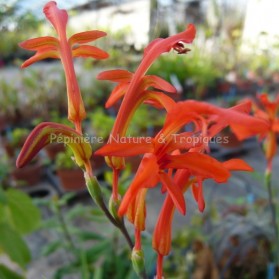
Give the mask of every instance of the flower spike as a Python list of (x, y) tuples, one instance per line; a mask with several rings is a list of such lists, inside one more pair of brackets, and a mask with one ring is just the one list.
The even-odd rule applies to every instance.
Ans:
[(64, 68), (66, 79), (68, 103), (68, 119), (74, 123), (77, 131), (81, 133), (81, 121), (86, 117), (86, 113), (75, 73), (73, 62), (73, 57), (90, 57), (98, 59), (105, 59), (109, 56), (106, 52), (96, 47), (87, 45), (82, 45), (84, 44), (105, 36), (106, 33), (99, 30), (82, 32), (74, 35), (67, 39), (66, 28), (68, 20), (68, 15), (66, 11), (58, 8), (56, 2), (52, 1), (46, 4), (44, 8), (44, 13), (55, 29), (58, 35), (58, 39), (49, 36), (27, 40), (19, 44), (22, 48), (29, 50), (36, 51), (35, 55), (34, 55), (23, 63), (22, 68), (27, 67), (36, 62), (48, 58), (61, 59)]
[[(196, 31), (194, 25), (189, 25), (184, 31), (165, 39), (158, 38), (153, 41), (145, 48), (143, 58), (135, 73), (133, 74), (124, 70), (116, 70), (106, 71), (98, 75), (96, 79), (105, 80), (109, 80), (114, 82), (118, 82), (118, 84), (112, 92), (111, 95), (106, 104), (107, 109), (122, 97), (123, 98), (111, 135), (114, 137), (121, 136), (125, 136), (127, 129), (132, 118), (138, 107), (143, 103), (147, 103), (152, 105), (157, 108), (165, 108), (168, 112), (174, 104), (174, 101), (170, 98), (166, 96), (161, 98), (163, 91), (175, 94), (176, 90), (172, 85), (158, 77), (154, 76), (144, 76), (154, 61), (163, 53), (171, 51), (172, 49), (177, 50), (179, 44), (179, 52), (182, 53), (182, 46), (184, 47), (183, 43), (191, 43), (194, 39)], [(117, 170), (123, 169), (125, 165), (125, 161), (120, 157), (111, 157), (106, 159), (110, 167), (112, 167), (114, 171)], [(157, 89), (156, 91), (151, 89)]]

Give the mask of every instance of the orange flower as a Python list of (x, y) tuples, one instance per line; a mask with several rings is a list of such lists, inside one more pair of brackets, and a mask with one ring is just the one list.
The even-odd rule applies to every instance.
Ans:
[(158, 38), (151, 42), (145, 49), (142, 61), (134, 74), (124, 70), (117, 70), (107, 71), (99, 74), (97, 78), (103, 80), (109, 80), (120, 83), (113, 91), (106, 105), (108, 107), (124, 95), (124, 98), (117, 116), (115, 124), (112, 133), (113, 136), (124, 136), (125, 134), (130, 120), (137, 107), (144, 101), (150, 99), (155, 99), (159, 101), (163, 98), (161, 93), (157, 91), (153, 91), (149, 92), (147, 89), (151, 87), (172, 93), (176, 93), (176, 89), (172, 85), (158, 77), (154, 76), (145, 76), (145, 74), (154, 61), (163, 53), (175, 50), (179, 53), (185, 53), (185, 49), (182, 43), (191, 43), (195, 36), (196, 31), (194, 25), (189, 25), (187, 29), (182, 32), (165, 39)]
[[(157, 107), (162, 107), (169, 111), (175, 103), (172, 99), (165, 95), (159, 91), (164, 91), (175, 94), (176, 90), (171, 84), (156, 76), (145, 76), (146, 72), (155, 60), (163, 53), (173, 50), (177, 51), (179, 54), (186, 53), (190, 49), (185, 48), (183, 43), (191, 43), (195, 36), (196, 31), (194, 25), (189, 25), (185, 31), (165, 39), (158, 38), (151, 42), (145, 49), (142, 61), (134, 74), (125, 70), (113, 70), (100, 73), (97, 78), (101, 80), (109, 80), (118, 83), (107, 102), (105, 107), (109, 107), (122, 97), (124, 96), (111, 133), (111, 137), (121, 137), (125, 135), (129, 124), (137, 108), (144, 102), (149, 103)], [(125, 168), (125, 163), (123, 157), (112, 157), (110, 156), (105, 158), (108, 165), (113, 168), (114, 176), (116, 177), (121, 169)], [(118, 187), (117, 183), (113, 183), (113, 197), (116, 201), (118, 197)], [(151, 91), (149, 87), (153, 88)]]
[(66, 79), (68, 103), (68, 118), (75, 124), (77, 131), (81, 132), (81, 122), (86, 116), (85, 110), (79, 87), (74, 69), (73, 60), (74, 57), (90, 57), (98, 59), (104, 59), (108, 57), (108, 54), (99, 48), (93, 46), (85, 45), (84, 44), (105, 36), (107, 33), (100, 31), (90, 31), (78, 33), (67, 39), (66, 31), (66, 27), (68, 20), (68, 15), (66, 11), (57, 8), (56, 2), (52, 1), (46, 4), (44, 8), (44, 13), (55, 29), (58, 35), (58, 38), (48, 36), (27, 40), (19, 44), (22, 48), (33, 51), (37, 51), (34, 55), (23, 63), (21, 67), (27, 67), (35, 62), (48, 58), (52, 58), (61, 59), (64, 68)]
[(254, 115), (259, 118), (265, 120), (268, 124), (267, 128), (261, 135), (260, 139), (264, 139), (264, 149), (266, 158), (268, 162), (268, 169), (271, 170), (272, 166), (272, 160), (277, 150), (276, 134), (279, 133), (279, 118), (277, 117), (279, 106), (279, 95), (277, 95), (274, 101), (270, 101), (267, 94), (258, 95), (258, 104), (254, 103)]
[[(157, 221), (153, 235), (153, 243), (152, 245), (155, 251), (156, 250), (158, 254), (157, 267), (157, 279), (162, 278), (163, 271), (162, 268), (163, 257), (169, 254), (171, 248), (172, 228), (172, 222), (175, 210), (175, 206), (172, 199), (169, 194), (166, 197)], [(173, 179), (174, 183), (183, 193), (191, 186), (193, 190), (193, 194), (195, 199), (198, 203), (204, 203), (202, 193), (195, 185), (195, 179), (190, 179), (191, 173), (187, 170), (178, 170), (175, 174)], [(232, 159), (221, 164), (229, 171), (252, 171), (251, 167), (243, 161), (239, 159)], [(204, 180), (209, 177), (203, 177)]]
[[(166, 122), (161, 131), (151, 140), (147, 138), (138, 142), (136, 138), (126, 138), (125, 143), (110, 143), (98, 150), (95, 154), (106, 156), (119, 156), (124, 157), (145, 154), (143, 158), (136, 174), (122, 201), (118, 212), (121, 217), (126, 213), (129, 206), (136, 198), (141, 189), (146, 188), (155, 187), (158, 182), (162, 182), (163, 186), (167, 190), (175, 205), (181, 213), (185, 214), (185, 204), (183, 195), (179, 189), (173, 185), (172, 181), (165, 171), (171, 169), (187, 169), (194, 175), (201, 178), (206, 177), (210, 177), (214, 179), (218, 182), (224, 182), (228, 179), (230, 175), (226, 168), (218, 161), (205, 154), (200, 154), (205, 151), (204, 144), (204, 138), (210, 139), (226, 126), (230, 125), (240, 138), (246, 138), (262, 131), (266, 126), (265, 122), (245, 114), (241, 111), (247, 112), (247, 108), (251, 106), (249, 102), (230, 109), (222, 109), (209, 104), (192, 101), (186, 101), (175, 104), (167, 114)], [(190, 123), (195, 123), (195, 130), (190, 133), (184, 133), (176, 134), (183, 126)], [(183, 154), (174, 154), (174, 150), (189, 151)]]
[[(134, 74), (124, 70), (117, 70), (107, 71), (99, 74), (97, 78), (101, 80), (108, 80), (119, 83), (112, 92), (112, 93), (106, 105), (108, 107), (124, 96), (123, 100), (118, 113), (111, 135), (114, 137), (125, 135), (130, 121), (136, 110), (143, 102), (147, 102), (164, 107), (169, 110), (174, 103), (172, 99), (159, 92), (164, 91), (175, 94), (176, 90), (172, 85), (158, 77), (154, 76), (145, 76), (145, 74), (154, 61), (163, 53), (171, 51), (172, 49), (176, 51), (180, 54), (185, 53), (189, 50), (184, 47), (183, 43), (191, 43), (195, 36), (195, 29), (194, 25), (189, 25), (185, 31), (165, 39), (158, 38), (151, 42), (145, 49), (142, 61)], [(124, 168), (124, 161), (120, 158), (111, 157), (107, 158), (107, 164), (115, 170)], [(155, 88), (157, 91), (149, 90), (150, 87)]]

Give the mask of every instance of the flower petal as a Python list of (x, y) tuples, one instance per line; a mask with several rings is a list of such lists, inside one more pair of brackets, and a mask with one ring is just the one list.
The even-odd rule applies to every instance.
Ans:
[[(172, 222), (174, 214), (175, 207), (172, 199), (169, 193), (165, 199), (165, 200), (156, 224), (153, 235), (152, 245), (155, 250), (162, 255), (168, 255), (171, 247)], [(179, 170), (175, 173), (174, 180), (175, 184), (180, 190), (184, 192), (188, 189), (191, 184), (189, 181), (189, 172), (186, 170)]]
[(36, 51), (46, 47), (51, 47), (54, 49), (58, 50), (59, 42), (56, 38), (50, 36), (47, 36), (43, 37), (35, 38), (24, 41), (20, 43), (19, 44), (20, 47), (27, 50), (31, 50)]
[(203, 146), (204, 142), (203, 141), (203, 137), (196, 136), (193, 132), (185, 132), (177, 134), (172, 134), (172, 140), (168, 147), (168, 152), (178, 149), (181, 150), (186, 150), (197, 147)]
[(164, 108), (167, 110), (165, 111), (170, 111), (171, 108), (175, 105), (175, 101), (163, 93), (155, 91), (148, 91), (150, 90), (146, 91), (144, 99), (145, 99), (144, 103), (149, 104), (159, 109)]
[(143, 231), (145, 230), (146, 207), (145, 201), (145, 197), (148, 189), (144, 188), (140, 190), (139, 190), (138, 194), (135, 200), (132, 202), (130, 204), (126, 215), (128, 220), (135, 226), (138, 230)]
[(224, 167), (222, 163), (211, 157), (207, 155), (199, 153), (193, 152), (189, 152), (181, 155), (168, 155), (164, 156), (162, 160), (158, 163), (162, 164), (162, 167), (168, 168), (187, 169), (192, 173), (196, 175), (200, 176), (204, 178), (212, 178), (218, 182), (225, 182), (230, 176), (229, 171)]
[(55, 47), (45, 47), (47, 48), (42, 48), (34, 55), (25, 61), (21, 66), (23, 68), (25, 68), (38, 61), (48, 58), (58, 59), (60, 58), (60, 54), (59, 53), (56, 49)]
[(157, 52), (156, 57), (160, 55), (165, 52), (169, 52), (171, 49), (176, 48), (177, 44), (181, 42), (186, 43), (191, 43), (194, 39), (196, 34), (196, 30), (194, 25), (190, 23), (184, 31), (169, 37), (165, 39), (158, 38), (153, 41), (145, 48), (144, 53), (144, 57), (150, 56), (154, 56), (155, 58), (155, 52)]
[(84, 45), (82, 45), (78, 47), (73, 49), (72, 52), (72, 56), (75, 57), (89, 57), (97, 59), (105, 59), (109, 57), (108, 53), (94, 46)]
[(163, 79), (157, 76), (153, 75), (147, 75), (145, 76), (144, 76), (142, 81), (144, 84), (144, 88), (146, 89), (149, 87), (153, 87), (157, 89), (171, 93), (176, 93), (177, 91), (175, 87), (171, 84)]
[(96, 30), (90, 30), (92, 31), (88, 31), (77, 33), (71, 36), (68, 40), (69, 44), (72, 46), (75, 44), (83, 44), (91, 42), (99, 38), (103, 37), (107, 35), (107, 33), (102, 31)]
[(152, 142), (150, 142), (150, 139), (138, 138), (131, 138), (133, 137), (127, 138), (124, 137), (120, 140), (123, 142), (119, 143), (109, 143), (105, 145), (95, 152), (96, 155), (109, 156), (115, 156), (126, 157), (138, 155), (147, 153), (151, 153), (154, 151), (154, 147)]
[(130, 82), (134, 74), (126, 70), (122, 70), (120, 69), (118, 70), (112, 70), (101, 72), (97, 77), (98, 80), (107, 80), (115, 82)]
[(172, 199), (168, 195), (165, 200), (159, 216), (153, 233), (152, 245), (153, 249), (157, 251), (159, 254), (164, 255), (168, 255), (170, 251), (171, 246), (172, 230), (172, 222), (175, 209)]
[(242, 104), (230, 109), (223, 109), (207, 103), (190, 100), (188, 101), (180, 102), (176, 104), (168, 114), (166, 120), (163, 131), (165, 135), (169, 133), (173, 133), (189, 122), (194, 120), (201, 116), (216, 116), (215, 120), (216, 124), (210, 129), (210, 135), (211, 137), (224, 128), (229, 125), (240, 141), (253, 135), (264, 133), (268, 128), (268, 123), (265, 121), (248, 115), (245, 113), (239, 111), (247, 110), (249, 104)]
[(147, 47), (144, 48), (144, 53), (143, 57), (144, 56), (148, 53), (149, 53), (149, 52), (153, 47), (157, 47), (155, 46), (160, 42), (164, 40), (163, 38), (157, 38), (155, 39), (149, 43)]
[(60, 37), (61, 34), (66, 34), (66, 27), (68, 19), (68, 15), (66, 11), (58, 8), (56, 2), (52, 1), (50, 1), (45, 5), (43, 10), (47, 18), (52, 24), (56, 30)]
[(186, 207), (184, 198), (182, 190), (177, 187), (177, 185), (175, 185), (167, 173), (161, 172), (159, 175), (160, 179), (165, 187), (166, 187), (169, 194), (173, 202), (179, 211), (184, 215), (185, 215), (186, 211)]
[(156, 158), (154, 155), (148, 154), (149, 155), (145, 155), (141, 162), (137, 172), (131, 184), (125, 194), (119, 208), (118, 212), (119, 216), (123, 216), (126, 213), (129, 206), (131, 202), (133, 202), (136, 197), (137, 196), (140, 189), (154, 187), (158, 182), (158, 175), (159, 169)]
[(81, 135), (71, 128), (65, 125), (55, 123), (47, 122), (43, 122), (36, 127), (30, 134), (26, 140), (24, 145), (17, 159), (16, 164), (18, 168), (22, 167), (32, 160), (37, 153), (44, 147), (49, 144), (54, 142), (63, 143), (67, 144), (72, 150), (74, 154), (76, 162), (79, 166), (83, 166), (86, 161), (90, 158), (92, 154), (92, 150), (90, 145), (85, 141)]
[(121, 97), (123, 97), (126, 92), (128, 87), (128, 83), (119, 83), (113, 90), (111, 93), (111, 94), (105, 105), (106, 108), (108, 108), (115, 104)]
[(244, 161), (240, 159), (232, 159), (227, 161), (226, 161), (222, 163), (224, 167), (230, 171), (253, 171), (253, 168)]

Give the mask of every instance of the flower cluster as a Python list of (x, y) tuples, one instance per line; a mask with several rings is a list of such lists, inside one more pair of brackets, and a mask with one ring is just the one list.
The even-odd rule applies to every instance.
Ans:
[[(176, 208), (181, 214), (186, 214), (186, 206), (184, 196), (184, 192), (191, 188), (193, 195), (201, 212), (205, 207), (203, 191), (203, 180), (212, 179), (219, 183), (226, 182), (230, 176), (230, 172), (238, 170), (251, 171), (251, 167), (239, 159), (234, 159), (224, 162), (219, 162), (208, 154), (210, 150), (208, 144), (222, 129), (229, 126), (239, 139), (244, 139), (254, 135), (267, 133), (269, 125), (278, 129), (278, 123), (268, 124), (265, 118), (261, 119), (250, 116), (251, 102), (246, 102), (228, 109), (219, 108), (213, 105), (192, 100), (177, 102), (164, 93), (176, 93), (175, 87), (159, 77), (146, 74), (150, 66), (161, 54), (172, 51), (182, 54), (188, 53), (190, 49), (185, 46), (193, 42), (196, 33), (194, 25), (190, 25), (182, 32), (164, 39), (159, 38), (153, 41), (145, 48), (143, 58), (137, 69), (134, 73), (121, 69), (102, 72), (98, 76), (98, 80), (108, 80), (117, 83), (106, 104), (107, 108), (123, 97), (111, 134), (111, 139), (126, 137), (127, 130), (137, 109), (143, 104), (166, 110), (166, 120), (160, 132), (152, 138), (143, 138), (139, 141), (134, 140), (130, 137), (120, 142), (111, 140), (95, 153), (106, 157), (106, 161), (112, 169), (114, 174), (111, 204), (114, 209), (113, 213), (109, 213), (93, 175), (89, 159), (92, 152), (90, 145), (87, 141), (83, 141), (81, 122), (85, 117), (85, 110), (73, 66), (73, 58), (79, 56), (103, 59), (108, 57), (107, 53), (95, 47), (84, 44), (104, 36), (105, 32), (97, 31), (89, 31), (76, 34), (67, 39), (66, 35), (67, 11), (58, 9), (55, 2), (49, 2), (44, 9), (45, 15), (57, 31), (58, 39), (53, 37), (44, 37), (28, 40), (19, 45), (23, 48), (36, 51), (36, 54), (26, 61), (22, 67), (26, 67), (39, 60), (47, 58), (60, 58), (64, 67), (67, 85), (68, 107), (68, 119), (75, 124), (75, 130), (67, 126), (54, 123), (42, 123), (35, 128), (29, 136), (17, 160), (17, 166), (21, 167), (25, 165), (46, 145), (53, 142), (53, 138), (63, 138), (73, 151), (76, 163), (85, 171), (85, 179), (91, 195), (113, 223), (123, 231), (123, 220), (124, 215), (134, 225), (135, 233), (135, 240), (132, 257), (135, 268), (139, 274), (143, 274), (143, 253), (141, 245), (141, 232), (145, 230), (145, 223), (147, 215), (145, 199), (150, 188), (160, 187), (165, 198), (153, 235), (153, 247), (158, 254), (157, 269), (157, 278), (163, 278), (163, 257), (169, 254), (171, 247), (171, 239), (172, 219)], [(124, 196), (120, 197), (118, 190), (118, 175), (125, 166), (125, 157), (142, 155), (141, 162), (135, 175)], [(181, 140), (185, 139), (200, 138), (198, 142), (194, 140)], [(268, 105), (271, 114), (272, 107)]]

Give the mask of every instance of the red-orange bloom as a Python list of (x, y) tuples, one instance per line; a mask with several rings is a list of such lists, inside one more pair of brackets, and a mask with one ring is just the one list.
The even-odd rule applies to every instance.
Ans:
[(97, 30), (78, 33), (67, 39), (66, 31), (66, 27), (68, 20), (68, 15), (66, 11), (57, 8), (56, 2), (52, 1), (46, 4), (44, 8), (44, 13), (55, 29), (58, 35), (58, 38), (51, 37), (49, 36), (31, 39), (25, 41), (19, 44), (22, 48), (33, 51), (37, 51), (34, 55), (23, 63), (21, 67), (27, 67), (35, 62), (48, 58), (52, 58), (61, 59), (64, 68), (66, 79), (68, 103), (68, 117), (75, 125), (77, 130), (81, 132), (81, 122), (86, 116), (85, 110), (79, 87), (74, 69), (73, 60), (74, 57), (90, 57), (98, 59), (104, 59), (108, 57), (108, 54), (102, 50), (96, 47), (84, 44), (105, 36), (107, 33)]
[[(209, 104), (195, 101), (185, 101), (176, 104), (168, 111), (165, 124), (160, 132), (151, 140), (147, 138), (138, 142), (136, 138), (126, 138), (126, 143), (110, 143), (98, 150), (96, 154), (114, 156), (132, 156), (140, 154), (144, 154), (143, 158), (134, 179), (126, 192), (120, 205), (118, 213), (121, 216), (127, 213), (136, 230), (136, 244), (140, 248), (140, 230), (144, 230), (145, 212), (145, 199), (146, 191), (142, 197), (143, 190), (156, 186), (161, 181), (163, 192), (167, 191), (167, 196), (156, 226), (153, 239), (153, 247), (158, 252), (157, 273), (157, 278), (161, 278), (163, 257), (169, 253), (171, 242), (171, 227), (174, 210), (176, 208), (185, 215), (186, 208), (183, 194), (190, 185), (193, 195), (198, 205), (200, 212), (204, 210), (205, 205), (202, 186), (203, 180), (211, 178), (219, 183), (226, 182), (230, 176), (230, 170), (252, 170), (246, 163), (240, 160), (233, 160), (223, 163), (203, 153), (206, 149), (206, 145), (203, 140), (207, 138), (206, 143), (224, 128), (229, 125), (239, 138), (243, 139), (264, 131), (267, 127), (266, 122), (248, 115), (252, 103), (247, 102), (229, 109), (222, 109)], [(193, 122), (194, 127), (192, 132), (179, 132), (183, 126)], [(140, 223), (135, 219), (136, 213), (139, 217)], [(131, 219), (130, 214), (131, 209), (133, 213)], [(194, 140), (199, 137), (199, 141)], [(174, 176), (171, 174), (176, 171)]]
[[(160, 91), (148, 90), (150, 87), (155, 89), (172, 93), (176, 92), (175, 88), (172, 85), (158, 77), (154, 76), (145, 76), (145, 74), (154, 61), (163, 53), (168, 52), (173, 49), (179, 53), (185, 53), (185, 49), (183, 43), (191, 43), (195, 36), (196, 31), (194, 25), (189, 25), (187, 29), (182, 32), (165, 39), (158, 38), (151, 42), (145, 49), (142, 61), (134, 74), (124, 70), (119, 70), (107, 71), (99, 74), (97, 78), (103, 80), (110, 80), (118, 83), (118, 84), (113, 91), (106, 105), (108, 107), (123, 96), (124, 96), (111, 134), (114, 137), (125, 135), (130, 121), (134, 113), (141, 103), (147, 101), (165, 107), (168, 111), (174, 103), (171, 98), (164, 95)], [(118, 160), (111, 159), (109, 163), (115, 169), (119, 169), (123, 168), (123, 164)]]
[[(170, 196), (171, 195), (167, 195), (159, 215), (155, 229), (153, 235), (153, 243), (152, 245), (155, 251), (156, 250), (158, 254), (157, 269), (157, 278), (162, 278), (163, 271), (162, 266), (163, 257), (169, 254), (171, 248), (172, 230), (172, 222), (175, 209), (175, 206)], [(175, 174), (173, 179), (174, 183), (183, 193), (191, 186), (193, 191), (193, 195), (198, 204), (202, 198), (203, 201), (203, 196), (201, 197), (202, 193), (195, 185), (195, 180), (190, 178), (190, 172), (187, 170), (178, 170)], [(232, 159), (221, 164), (229, 171), (252, 171), (252, 168), (243, 161), (239, 159)], [(205, 179), (209, 177), (204, 177)]]
[(268, 162), (268, 168), (271, 169), (272, 160), (277, 150), (276, 134), (279, 134), (279, 118), (277, 117), (279, 106), (279, 95), (277, 95), (274, 101), (270, 101), (267, 94), (258, 95), (258, 104), (254, 103), (254, 115), (259, 118), (267, 121), (268, 125), (266, 130), (262, 133), (260, 139), (264, 138), (264, 149), (266, 158)]
[[(181, 213), (185, 213), (185, 204), (183, 195), (179, 189), (173, 185), (172, 181), (165, 171), (169, 169), (186, 169), (201, 180), (205, 177), (210, 177), (214, 179), (218, 182), (224, 182), (228, 179), (230, 175), (226, 168), (218, 161), (205, 154), (200, 153), (204, 151), (203, 144), (203, 139), (206, 137), (210, 139), (226, 126), (230, 125), (239, 137), (243, 139), (260, 132), (266, 127), (265, 121), (258, 120), (240, 111), (247, 112), (247, 108), (251, 105), (248, 103), (229, 109), (222, 109), (209, 104), (193, 101), (186, 101), (175, 104), (172, 109), (168, 112), (165, 124), (162, 129), (152, 141), (149, 139), (143, 140), (139, 143), (136, 139), (131, 138), (127, 138), (125, 143), (110, 143), (98, 150), (96, 154), (107, 156), (120, 156), (124, 157), (145, 154), (137, 172), (121, 203), (119, 210), (119, 215), (121, 216), (126, 213), (129, 205), (136, 197), (141, 189), (153, 187), (160, 181), (169, 194), (177, 208)], [(176, 134), (183, 126), (190, 123), (194, 123), (196, 127), (192, 133), (184, 133)], [(189, 151), (183, 154), (173, 154), (174, 150)], [(203, 210), (202, 201), (199, 208)], [(199, 142), (194, 141), (198, 136)], [(205, 124), (209, 126), (204, 127)]]

